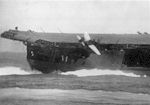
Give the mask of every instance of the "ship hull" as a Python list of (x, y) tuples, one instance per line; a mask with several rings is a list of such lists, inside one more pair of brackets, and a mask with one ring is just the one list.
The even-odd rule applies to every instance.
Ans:
[(31, 69), (39, 70), (40, 71), (44, 73), (50, 73), (54, 71), (60, 71), (64, 72), (69, 71), (73, 71), (83, 69), (90, 69), (94, 68), (101, 69), (112, 69), (116, 70), (117, 69), (121, 69), (123, 68), (123, 64), (122, 64), (124, 53), (122, 52), (116, 52), (116, 53), (112, 55), (112, 54), (104, 52), (106, 53), (100, 56), (94, 55), (96, 54), (92, 54), (86, 59), (79, 59), (77, 62), (73, 63), (64, 63), (66, 62), (60, 63), (54, 63), (46, 61), (37, 60), (29, 58), (27, 58), (28, 61), (31, 67)]
[(64, 48), (56, 47), (42, 47), (30, 44), (28, 44), (27, 47), (27, 59), (30, 65), (31, 69), (36, 70), (38, 70), (44, 73), (50, 73), (54, 71), (62, 71), (62, 72), (79, 70), (82, 69), (90, 69), (94, 68), (101, 69), (111, 69), (115, 70), (120, 69), (128, 69), (132, 68), (137, 69), (149, 69), (150, 67), (150, 51), (149, 47), (144, 48), (142, 47), (132, 48), (128, 48), (123, 50), (117, 49), (112, 49), (106, 50), (108, 49), (101, 50), (101, 54), (100, 56), (92, 53), (88, 50), (83, 48), (74, 48), (70, 47), (66, 48), (64, 45)]

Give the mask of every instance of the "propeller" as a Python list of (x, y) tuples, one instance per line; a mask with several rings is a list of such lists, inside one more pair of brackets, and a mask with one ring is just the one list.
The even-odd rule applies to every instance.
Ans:
[(81, 36), (77, 35), (77, 38), (79, 41), (83, 46), (87, 45), (92, 51), (98, 55), (102, 55), (101, 54), (95, 45), (91, 43), (91, 39), (88, 33), (86, 31), (84, 34), (84, 37), (79, 37)]

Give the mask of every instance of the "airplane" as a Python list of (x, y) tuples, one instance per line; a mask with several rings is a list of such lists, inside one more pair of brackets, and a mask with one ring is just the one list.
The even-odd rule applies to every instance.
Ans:
[(11, 40), (23, 42), (24, 45), (27, 46), (27, 61), (29, 62), (31, 69), (36, 70), (38, 70), (44, 73), (50, 73), (54, 71), (61, 71), (63, 72), (84, 69), (89, 69), (93, 68), (104, 69), (119, 69), (126, 68), (126, 69), (130, 68), (139, 69), (149, 69), (150, 67), (150, 36), (147, 32), (141, 33), (142, 32), (137, 32), (137, 34), (106, 34), (92, 33), (88, 34), (86, 31), (84, 34), (80, 33), (54, 33), (36, 32), (31, 30), (25, 31), (19, 31), (17, 26), (14, 30), (9, 30), (2, 33), (1, 36), (2, 38), (11, 39)]

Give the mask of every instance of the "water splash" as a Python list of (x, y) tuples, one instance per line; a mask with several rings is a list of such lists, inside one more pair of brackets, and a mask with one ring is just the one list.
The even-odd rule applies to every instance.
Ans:
[(142, 77), (139, 75), (137, 75), (133, 73), (126, 73), (120, 70), (112, 70), (106, 69), (108, 70), (94, 69), (89, 70), (83, 69), (82, 70), (72, 71), (67, 72), (63, 73), (60, 74), (65, 75), (75, 75), (79, 77), (89, 76), (93, 76), (106, 75), (120, 75), (132, 77)]
[(0, 68), (0, 75), (25, 75), (36, 74), (40, 74), (40, 72), (36, 71), (26, 71), (18, 67), (2, 67), (4, 68)]

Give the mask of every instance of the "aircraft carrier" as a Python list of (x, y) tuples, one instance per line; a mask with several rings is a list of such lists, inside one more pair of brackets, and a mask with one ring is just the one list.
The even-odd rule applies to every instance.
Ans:
[[(117, 35), (113, 34), (107, 35), (101, 35), (97, 34), (93, 35), (89, 35), (93, 38), (88, 42), (84, 42), (88, 46), (84, 46), (77, 40), (76, 35), (78, 35), (82, 36), (82, 34), (60, 33), (40, 33), (29, 30), (30, 31), (18, 31), (18, 29), (14, 30), (5, 31), (5, 32), (1, 34), (1, 37), (9, 39), (23, 42), (27, 47), (27, 60), (30, 65), (31, 69), (36, 70), (38, 70), (44, 73), (49, 73), (55, 71), (63, 71), (61, 72), (83, 69), (89, 69), (93, 68), (104, 69), (126, 69), (130, 68), (139, 69), (149, 69), (150, 65), (150, 37), (147, 35), (137, 35), (139, 34), (131, 35)], [(96, 48), (100, 51), (101, 55), (97, 55), (88, 47), (89, 43), (91, 43), (96, 46)]]

